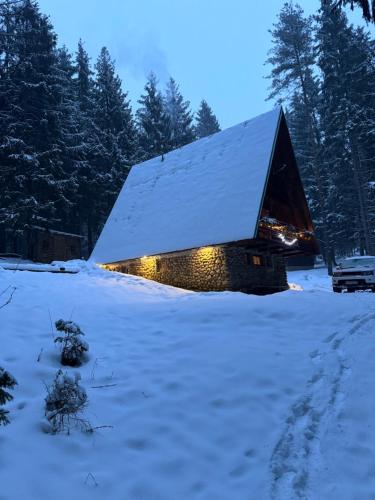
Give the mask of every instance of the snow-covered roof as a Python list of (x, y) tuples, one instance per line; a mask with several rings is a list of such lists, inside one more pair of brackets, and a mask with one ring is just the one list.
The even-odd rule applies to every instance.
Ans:
[(145, 256), (253, 238), (256, 234), (258, 218), (282, 111), (278, 106), (271, 111), (171, 152), (162, 157), (157, 157), (133, 167), (121, 191), (91, 256), (96, 262), (107, 263)]

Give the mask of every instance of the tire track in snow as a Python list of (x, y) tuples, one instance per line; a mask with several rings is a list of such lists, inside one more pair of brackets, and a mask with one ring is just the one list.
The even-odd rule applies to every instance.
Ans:
[(355, 334), (375, 318), (375, 314), (371, 313), (360, 318), (356, 317), (352, 319), (354, 325), (342, 336), (337, 331), (323, 341), (329, 346), (325, 349), (313, 351), (310, 356), (317, 365), (317, 369), (307, 384), (305, 393), (294, 403), (286, 420), (284, 430), (273, 451), (270, 462), (271, 486), (271, 499), (278, 500), (309, 499), (308, 489), (309, 473), (311, 466), (321, 462), (319, 446), (320, 440), (320, 434), (326, 422), (337, 416), (344, 403), (344, 396), (341, 389), (345, 380), (350, 374), (351, 370), (342, 348), (343, 343), (351, 336)]

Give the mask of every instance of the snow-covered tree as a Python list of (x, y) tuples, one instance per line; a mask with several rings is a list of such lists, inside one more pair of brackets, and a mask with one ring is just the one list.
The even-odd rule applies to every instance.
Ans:
[(299, 5), (288, 1), (281, 10), (277, 22), (271, 31), (272, 37), (272, 46), (267, 63), (273, 66), (270, 74), (271, 84), (269, 99), (276, 99), (286, 102), (289, 108), (289, 122), (302, 177), (323, 253), (331, 271), (332, 265), (333, 239), (330, 231), (331, 225), (329, 219), (330, 208), (329, 187), (330, 183), (329, 174), (322, 166), (322, 141), (319, 123), (319, 84), (314, 72), (315, 64), (313, 22), (312, 18), (305, 17), (302, 9)]
[[(17, 383), (16, 381), (7, 371), (0, 367), (0, 407), (5, 405), (6, 403), (12, 401), (13, 397), (8, 391), (14, 388)], [(0, 408), (0, 426), (9, 424), (8, 411), (4, 410), (5, 409)]]
[[(95, 68), (96, 74), (94, 85), (95, 111), (95, 124), (103, 134), (104, 143), (113, 165), (120, 171), (123, 171), (133, 163), (136, 152), (136, 136), (131, 107), (127, 95), (122, 89), (122, 84), (121, 80), (115, 71), (115, 67), (114, 62), (111, 58), (107, 48), (103, 47), (98, 58)], [(106, 165), (106, 171), (110, 165)]]
[[(373, 53), (374, 45), (369, 36), (363, 29), (350, 26), (344, 13), (333, 9), (333, 0), (323, 3), (318, 18), (318, 26), (317, 39), (319, 51), (318, 65), (322, 73), (322, 99), (321, 112), (324, 137), (324, 161), (333, 175), (335, 188), (339, 191), (337, 197), (336, 210), (343, 218), (343, 238), (352, 242), (353, 247), (361, 249), (362, 252), (371, 253), (375, 250), (373, 236), (373, 226), (374, 220), (368, 206), (368, 183), (371, 177), (370, 173), (372, 162), (368, 161), (373, 151), (372, 142), (369, 138), (374, 136), (374, 120), (375, 112), (373, 90), (375, 83), (375, 70)], [(350, 235), (346, 234), (349, 228)]]
[(165, 110), (169, 118), (171, 134), (171, 145), (173, 150), (192, 142), (195, 138), (193, 123), (193, 115), (190, 109), (190, 105), (189, 101), (185, 101), (179, 89), (178, 85), (174, 79), (170, 77), (165, 93), (164, 100)]
[(75, 82), (77, 102), (79, 109), (79, 123), (82, 136), (81, 151), (83, 159), (78, 166), (77, 173), (78, 184), (76, 204), (77, 203), (76, 217), (79, 225), (79, 233), (86, 237), (87, 246), (86, 250), (89, 254), (93, 248), (95, 239), (100, 225), (100, 218), (99, 214), (92, 210), (92, 200), (100, 197), (99, 187), (100, 187), (94, 166), (94, 158), (96, 161), (96, 152), (101, 150), (100, 134), (94, 120), (95, 103), (94, 98), (94, 87), (93, 72), (90, 65), (90, 58), (81, 39), (78, 44), (75, 61)]
[(56, 375), (53, 384), (47, 388), (47, 395), (45, 399), (45, 414), (47, 419), (51, 425), (51, 431), (55, 434), (61, 432), (70, 432), (72, 426), (81, 426), (85, 431), (90, 429), (88, 422), (83, 419), (81, 415), (86, 406), (88, 401), (87, 394), (84, 388), (79, 384), (80, 380), (80, 376), (77, 372), (74, 378), (59, 370)]
[(89, 349), (88, 343), (81, 338), (84, 334), (79, 326), (74, 321), (65, 321), (61, 319), (55, 322), (56, 330), (63, 334), (55, 338), (55, 342), (61, 344), (61, 364), (69, 366), (79, 366), (82, 364), (85, 355)]
[(374, 94), (374, 43), (363, 29), (350, 26), (345, 15), (334, 0), (322, 0), (319, 15), (314, 18), (305, 17), (301, 8), (292, 2), (285, 4), (272, 31), (273, 44), (268, 61), (272, 66), (270, 97), (287, 103), (287, 117), (308, 200), (326, 261), (330, 265), (335, 253), (347, 254), (357, 249), (368, 253), (373, 251), (373, 235), (370, 228), (374, 226), (371, 194), (368, 186), (374, 170), (371, 160), (374, 155)]
[(8, 188), (0, 191), (0, 222), (14, 235), (28, 227), (35, 225), (47, 227), (68, 224), (71, 196), (75, 189), (70, 162), (70, 156), (77, 132), (71, 82), (71, 67), (67, 50), (56, 50), (56, 37), (49, 19), (40, 13), (37, 3), (32, 0), (26, 0), (14, 4), (6, 17), (7, 29), (11, 36), (7, 37), (8, 42), (1, 50), (0, 64), (2, 77), (0, 81), (0, 99), (2, 103), (0, 114), (0, 182)]
[[(94, 80), (91, 82), (87, 56), (81, 47), (78, 51), (77, 61), (78, 65), (78, 85), (80, 89), (79, 98), (83, 111), (86, 151), (86, 164), (81, 166), (81, 173), (87, 184), (81, 183), (79, 189), (80, 207), (82, 218), (87, 230), (89, 251), (91, 251), (94, 243), (109, 213), (132, 164), (136, 162), (137, 156), (137, 135), (131, 108), (126, 94), (122, 89), (122, 82), (116, 73), (114, 62), (105, 46), (101, 51), (95, 66), (96, 71)], [(92, 211), (92, 200), (95, 200), (96, 211)]]
[(76, 81), (77, 93), (78, 101), (81, 112), (86, 112), (92, 108), (92, 98), (93, 82), (92, 78), (93, 72), (90, 66), (90, 59), (88, 54), (84, 47), (84, 42), (80, 39), (78, 43), (78, 46), (76, 54)]
[(169, 117), (165, 109), (163, 101), (163, 97), (160, 91), (157, 87), (157, 80), (155, 74), (151, 72), (144, 88), (144, 93), (137, 102), (141, 105), (137, 111), (137, 121), (139, 133), (139, 140), (142, 157), (144, 160), (160, 155), (164, 154), (173, 149), (171, 133), (171, 125)]
[(220, 126), (218, 121), (210, 106), (209, 106), (205, 100), (202, 100), (196, 116), (196, 120), (195, 131), (197, 138), (202, 138), (212, 134), (220, 131)]
[(5, 37), (9, 40), (7, 49), (9, 57), (0, 58), (3, 63), (1, 71), (0, 92), (2, 103), (1, 109), (0, 132), (0, 171), (2, 175), (1, 183), (7, 186), (7, 191), (1, 190), (1, 221), (14, 230), (21, 229), (28, 224), (44, 224), (47, 219), (55, 216), (54, 197), (51, 193), (55, 189), (54, 176), (52, 171), (58, 157), (58, 149), (56, 145), (58, 134), (58, 116), (56, 106), (56, 93), (54, 87), (53, 67), (56, 61), (55, 50), (56, 38), (48, 18), (40, 14), (36, 3), (28, 0), (21, 4), (14, 5), (7, 20), (8, 30), (13, 36)]

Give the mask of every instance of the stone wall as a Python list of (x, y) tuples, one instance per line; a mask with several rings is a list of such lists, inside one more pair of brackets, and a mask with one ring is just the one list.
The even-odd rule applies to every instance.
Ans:
[[(281, 256), (257, 252), (252, 247), (224, 245), (220, 246), (207, 247), (149, 257), (144, 257), (106, 265), (105, 267), (111, 270), (136, 275), (166, 284), (182, 288), (200, 291), (221, 291), (228, 290), (262, 294), (281, 291), (288, 288), (284, 260)], [(253, 257), (256, 257), (256, 262), (260, 262), (260, 266), (254, 263)]]

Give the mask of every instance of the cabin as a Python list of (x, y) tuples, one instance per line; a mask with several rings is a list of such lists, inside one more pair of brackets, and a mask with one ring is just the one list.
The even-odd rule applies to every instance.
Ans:
[(269, 112), (235, 126), (133, 167), (122, 189), (92, 253), (92, 259), (106, 269), (139, 276), (166, 284), (197, 291), (239, 291), (248, 293), (267, 294), (288, 289), (285, 258), (318, 254), (318, 246), (283, 111), (280, 106)]
[(37, 226), (30, 226), (25, 229), (10, 233), (4, 240), (4, 244), (0, 244), (1, 251), (10, 254), (18, 254), (21, 258), (43, 263), (49, 263), (53, 261), (65, 261), (73, 259), (80, 259), (82, 256), (82, 243), (83, 237), (79, 235), (41, 227)]

